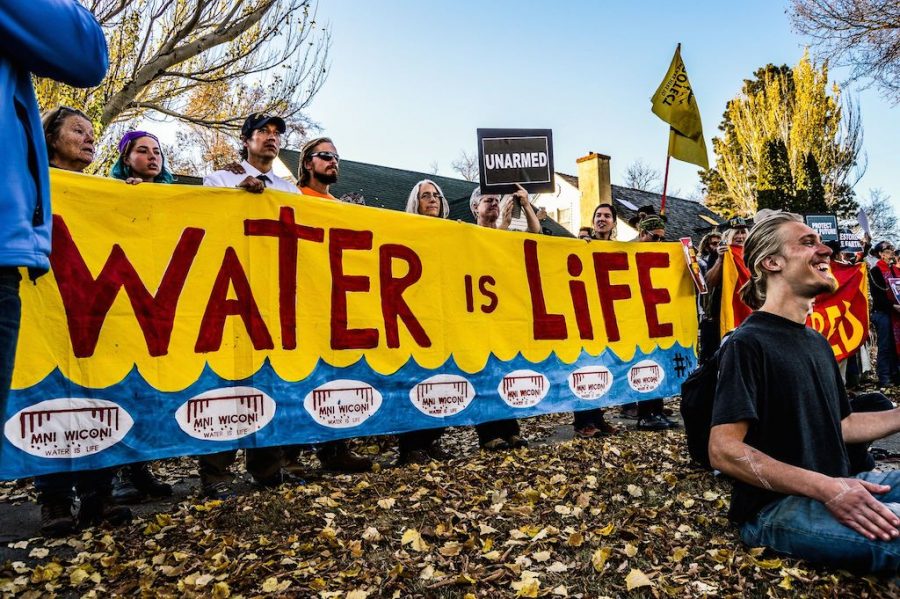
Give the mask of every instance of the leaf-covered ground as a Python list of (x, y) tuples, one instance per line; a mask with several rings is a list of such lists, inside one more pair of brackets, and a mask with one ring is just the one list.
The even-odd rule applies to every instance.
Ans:
[[(647, 433), (632, 431), (601, 440), (556, 441), (571, 415), (556, 415), (528, 420), (524, 430), (536, 442), (528, 449), (496, 454), (478, 452), (470, 429), (451, 429), (443, 444), (459, 456), (450, 462), (391, 468), (393, 446), (389, 437), (356, 446), (377, 456), (381, 468), (372, 474), (347, 476), (327, 475), (274, 491), (250, 491), (222, 503), (194, 497), (116, 530), (93, 529), (68, 539), (49, 541), (38, 538), (10, 544), (23, 558), (5, 563), (0, 574), (0, 592), (24, 597), (133, 595), (191, 597), (285, 596), (360, 599), (366, 597), (455, 597), (748, 596), (752, 597), (837, 596), (868, 597), (897, 596), (898, 590), (889, 580), (821, 569), (742, 546), (726, 519), (728, 484), (691, 466), (683, 449), (683, 432)], [(188, 459), (167, 461), (166, 472), (190, 472), (192, 463)]]

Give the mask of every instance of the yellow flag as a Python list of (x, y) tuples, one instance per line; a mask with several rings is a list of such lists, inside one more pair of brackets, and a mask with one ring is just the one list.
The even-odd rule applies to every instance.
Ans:
[(681, 57), (679, 43), (667, 73), (652, 98), (652, 112), (670, 125), (671, 129), (669, 147), (669, 155), (680, 160), (708, 168), (708, 162), (699, 109)]
[(709, 168), (706, 145), (703, 137), (702, 132), (695, 138), (691, 138), (680, 134), (673, 128), (670, 128), (670, 132), (669, 149), (668, 154), (672, 157), (679, 160), (697, 165), (705, 169)]

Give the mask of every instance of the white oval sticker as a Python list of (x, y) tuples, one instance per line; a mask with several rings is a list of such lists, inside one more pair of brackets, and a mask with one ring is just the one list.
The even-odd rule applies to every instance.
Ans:
[(125, 409), (112, 401), (86, 398), (59, 398), (45, 401), (21, 410), (6, 422), (4, 432), (7, 439), (15, 446), (29, 454), (40, 457), (70, 459), (96, 454), (116, 444), (124, 438), (133, 426), (133, 419)]
[(212, 389), (201, 393), (181, 405), (176, 412), (176, 420), (180, 428), (190, 436), (201, 440), (218, 441), (228, 441), (243, 438), (262, 429), (272, 421), (276, 410), (275, 401), (268, 395), (253, 387), (227, 387)]
[(611, 388), (613, 381), (613, 377), (611, 371), (604, 366), (597, 365), (595, 366), (589, 366), (578, 369), (569, 374), (568, 379), (569, 386), (574, 395), (582, 399), (588, 400), (592, 400), (600, 398)]
[(506, 404), (514, 408), (527, 408), (536, 405), (543, 400), (549, 391), (550, 386), (548, 378), (542, 374), (534, 371), (525, 369), (512, 371), (503, 377), (498, 387), (498, 393)]
[(409, 397), (414, 406), (426, 415), (433, 417), (452, 416), (466, 409), (476, 395), (474, 387), (466, 378), (457, 375), (438, 374), (421, 381), (410, 390)]
[(382, 402), (382, 396), (376, 389), (363, 381), (338, 379), (321, 385), (313, 390), (305, 397), (304, 406), (307, 411), (318, 424), (332, 428), (348, 428), (357, 426), (361, 424), (378, 411)]
[(660, 386), (665, 377), (664, 369), (658, 364), (651, 360), (643, 360), (633, 365), (628, 372), (628, 382), (633, 390), (643, 393), (651, 392)]

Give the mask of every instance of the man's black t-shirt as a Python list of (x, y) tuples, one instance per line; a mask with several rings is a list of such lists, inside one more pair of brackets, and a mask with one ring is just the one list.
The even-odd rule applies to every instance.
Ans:
[[(750, 315), (735, 332), (723, 349), (713, 413), (712, 425), (750, 421), (744, 442), (778, 461), (831, 476), (849, 476), (849, 463), (841, 431), (841, 421), (851, 410), (834, 355), (825, 338), (813, 329), (773, 314), (757, 311)], [(784, 495), (735, 480), (733, 488), (729, 517), (740, 524), (750, 520), (764, 507)]]

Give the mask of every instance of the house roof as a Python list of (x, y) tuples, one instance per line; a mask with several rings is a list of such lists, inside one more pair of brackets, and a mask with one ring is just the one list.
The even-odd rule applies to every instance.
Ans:
[[(364, 196), (366, 205), (404, 211), (408, 200), (409, 194), (415, 184), (424, 179), (429, 179), (438, 184), (448, 201), (450, 208), (449, 218), (471, 223), (475, 222), (469, 203), (471, 192), (479, 184), (459, 179), (342, 159), (340, 163), (340, 179), (328, 190), (337, 198), (347, 193), (358, 192)], [(298, 172), (300, 154), (294, 150), (282, 149), (279, 156), (286, 167), (294, 173)], [(548, 217), (541, 224), (554, 235), (573, 237), (570, 232)]]
[[(469, 198), (477, 183), (448, 177), (341, 159), (340, 180), (329, 189), (337, 197), (357, 191), (364, 196), (366, 205), (404, 211), (410, 190), (421, 179), (431, 179), (439, 185), (447, 198), (450, 208), (449, 218), (471, 223), (475, 222), (469, 206)], [(715, 214), (701, 203), (667, 195), (667, 238), (691, 237), (696, 245), (702, 237), (712, 226), (710, 220), (720, 224), (726, 220)], [(661, 201), (661, 194), (612, 185), (612, 195), (620, 219), (624, 222), (637, 214), (637, 208), (650, 205), (659, 213)], [(293, 173), (298, 173), (299, 151), (282, 149), (279, 156), (286, 167)], [(572, 233), (548, 217), (541, 224), (554, 235), (572, 237)], [(202, 178), (178, 174), (178, 183), (202, 185)], [(557, 172), (556, 176), (577, 188), (578, 177)]]
[[(726, 219), (714, 213), (701, 203), (673, 196), (666, 196), (667, 239), (673, 240), (683, 237), (691, 237), (696, 246), (705, 233), (712, 229), (713, 223), (724, 223)], [(662, 194), (624, 187), (612, 184), (612, 197), (616, 207), (619, 220), (626, 222), (635, 215), (641, 207), (652, 206), (658, 215), (661, 204)], [(573, 186), (578, 187), (578, 177), (562, 173), (555, 173), (560, 177)]]

